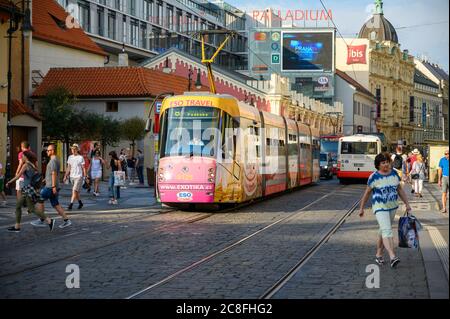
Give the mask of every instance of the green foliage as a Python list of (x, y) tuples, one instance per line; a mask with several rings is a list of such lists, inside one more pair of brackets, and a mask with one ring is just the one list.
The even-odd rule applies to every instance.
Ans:
[(44, 100), (44, 102), (41, 108), (41, 115), (43, 118), (43, 136), (49, 137), (50, 139), (70, 142), (77, 134), (79, 130), (77, 126), (80, 122), (76, 112), (72, 106), (76, 103), (76, 99), (71, 92), (64, 88), (60, 87), (61, 88), (56, 88), (48, 92)]
[(60, 87), (52, 90), (48, 92), (41, 110), (41, 114), (44, 118), (43, 125), (43, 136), (50, 138), (52, 140), (60, 140), (65, 142), (67, 146), (76, 141), (89, 140), (98, 140), (104, 145), (114, 145), (120, 141), (121, 137), (121, 127), (118, 121), (100, 114), (88, 112), (85, 110), (80, 111), (73, 108), (73, 106), (77, 101), (71, 92), (64, 88)]
[(133, 117), (124, 121), (121, 125), (121, 136), (125, 139), (131, 141), (133, 156), (134, 152), (135, 142), (144, 138), (145, 134), (145, 127), (146, 123), (144, 122), (146, 121), (141, 118), (137, 117)]
[(132, 142), (133, 143), (135, 143), (135, 141), (143, 139), (145, 135), (145, 121), (141, 118), (137, 117), (133, 117), (124, 121), (121, 125), (121, 129), (122, 137)]

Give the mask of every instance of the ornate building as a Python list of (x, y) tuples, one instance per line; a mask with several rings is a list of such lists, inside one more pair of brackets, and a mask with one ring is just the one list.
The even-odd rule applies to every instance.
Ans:
[(414, 123), (410, 122), (410, 109), (414, 107), (414, 58), (408, 54), (408, 50), (401, 50), (396, 31), (390, 22), (384, 17), (383, 10), (383, 4), (381, 0), (375, 0), (376, 10), (371, 19), (364, 24), (359, 33), (358, 38), (369, 39), (369, 74), (368, 89), (377, 97), (376, 124), (378, 131), (384, 133), (386, 137), (386, 141), (392, 149), (399, 143), (409, 146), (414, 143), (413, 138)]

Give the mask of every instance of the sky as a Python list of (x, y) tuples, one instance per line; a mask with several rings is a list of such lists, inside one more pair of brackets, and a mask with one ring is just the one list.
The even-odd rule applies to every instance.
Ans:
[[(396, 29), (402, 51), (407, 48), (410, 54), (417, 57), (424, 55), (432, 62), (436, 63), (448, 73), (449, 69), (449, 0), (383, 0), (383, 7), (384, 15)], [(322, 0), (326, 8), (332, 10), (333, 19), (338, 29), (344, 38), (355, 37), (364, 23), (371, 17), (371, 11), (374, 7), (374, 0)], [(228, 3), (250, 14), (255, 10), (261, 11), (270, 7), (285, 14), (287, 10), (323, 10), (322, 5), (319, 0), (260, 0), (256, 1), (244, 0), (224, 0)]]

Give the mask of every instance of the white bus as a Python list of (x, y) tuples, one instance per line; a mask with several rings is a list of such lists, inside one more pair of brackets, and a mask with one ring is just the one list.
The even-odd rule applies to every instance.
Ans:
[(357, 134), (350, 136), (346, 136), (339, 138), (338, 149), (338, 165), (337, 176), (341, 182), (351, 179), (366, 179), (376, 170), (374, 164), (375, 156), (381, 152), (382, 147), (382, 143), (379, 137), (372, 135)]

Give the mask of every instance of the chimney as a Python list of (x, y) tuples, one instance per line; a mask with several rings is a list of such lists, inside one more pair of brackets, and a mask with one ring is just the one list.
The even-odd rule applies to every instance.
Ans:
[(128, 66), (128, 55), (125, 51), (125, 43), (123, 43), (122, 51), (118, 56), (118, 65), (121, 66)]

